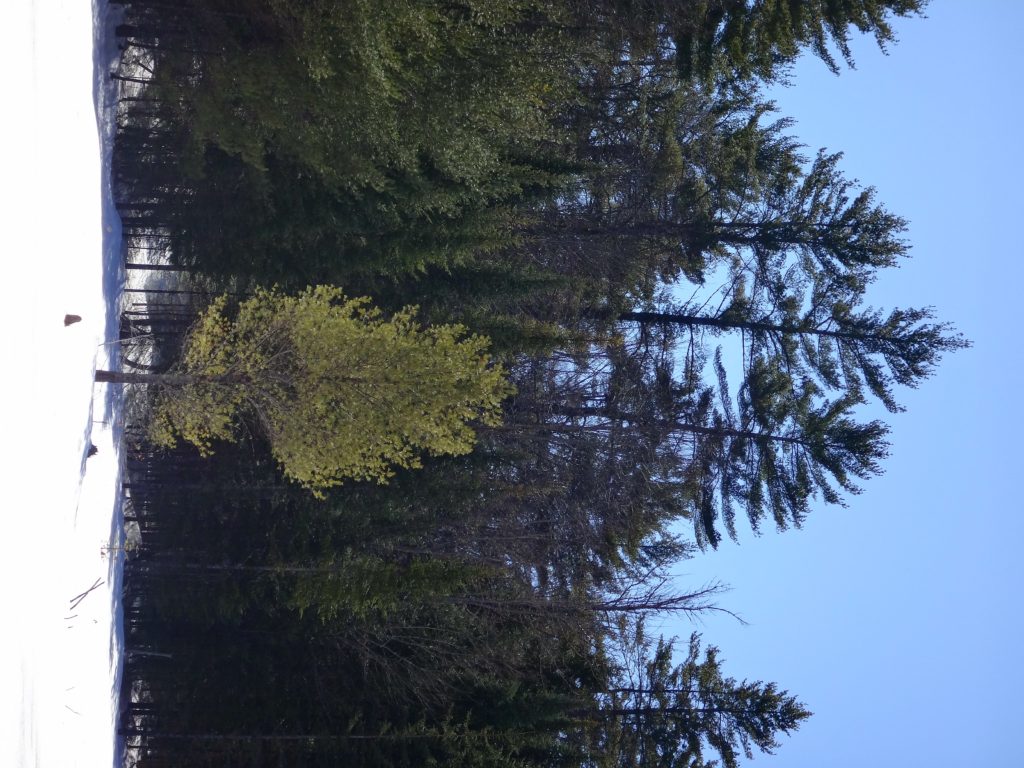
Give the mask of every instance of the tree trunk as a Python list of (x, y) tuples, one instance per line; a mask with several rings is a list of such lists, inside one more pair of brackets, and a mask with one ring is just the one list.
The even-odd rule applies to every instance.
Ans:
[[(724, 330), (740, 330), (787, 335), (823, 336), (842, 340), (861, 341), (900, 341), (877, 335), (828, 330), (809, 326), (776, 324), (757, 320), (732, 320), (709, 316), (643, 311), (632, 311), (618, 314), (616, 319), (625, 322), (634, 322), (641, 325), (678, 326), (691, 327), (696, 326), (714, 328)], [(607, 317), (610, 313), (597, 311), (592, 314), (596, 317)]]
[(185, 267), (177, 265), (156, 263), (152, 264), (138, 263), (125, 263), (125, 269), (132, 270), (172, 271), (191, 271), (190, 267)]
[(192, 375), (144, 373), (135, 373), (101, 370), (96, 370), (94, 381), (98, 383), (123, 384), (155, 384), (167, 386), (184, 386), (195, 383), (199, 377)]
[[(578, 418), (598, 418), (627, 421), (636, 427), (642, 428), (651, 427), (662, 430), (677, 431), (701, 435), (737, 438), (763, 442), (768, 441), (811, 447), (822, 445), (826, 447), (840, 447), (800, 437), (750, 431), (722, 426), (706, 426), (684, 422), (664, 420), (648, 421), (642, 417), (603, 408), (564, 406), (552, 406), (551, 412), (556, 415)], [(612, 429), (617, 425), (611, 423), (589, 424), (524, 424), (512, 422), (503, 426), (488, 428), (492, 431), (514, 432), (521, 431), (538, 431), (548, 433), (567, 433), (600, 432)]]

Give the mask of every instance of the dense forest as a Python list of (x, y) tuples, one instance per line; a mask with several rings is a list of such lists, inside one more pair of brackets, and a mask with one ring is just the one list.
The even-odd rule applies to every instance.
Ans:
[(707, 639), (651, 636), (651, 617), (718, 610), (718, 586), (673, 583), (672, 567), (729, 537), (798, 526), (820, 504), (839, 504), (884, 467), (887, 426), (862, 415), (869, 400), (900, 411), (899, 390), (928, 378), (943, 355), (968, 343), (927, 308), (874, 308), (864, 300), (869, 284), (907, 255), (906, 223), (842, 173), (840, 154), (807, 153), (764, 93), (805, 50), (837, 72), (850, 62), (849, 36), (870, 33), (883, 48), (893, 41), (891, 19), (920, 12), (925, 0), (305, 0), (124, 0), (120, 25), (119, 108), (113, 171), (128, 266), (156, 276), (125, 295), (122, 371), (98, 371), (97, 380), (131, 385), (124, 505), (133, 545), (125, 564), (125, 657), (120, 719), (127, 766), (436, 766), (726, 767), (775, 748), (811, 714), (801, 701), (775, 683), (732, 679)]

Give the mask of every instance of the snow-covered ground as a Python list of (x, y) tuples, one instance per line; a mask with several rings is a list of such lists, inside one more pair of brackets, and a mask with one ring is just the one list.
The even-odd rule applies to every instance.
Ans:
[[(92, 383), (94, 368), (112, 366), (120, 276), (120, 229), (110, 203), (108, 183), (111, 87), (107, 75), (116, 52), (105, 0), (5, 0), (0, 35), (4, 105), (0, 115), (0, 246), (2, 343), (4, 428), (0, 442), (0, 527), (6, 543), (0, 561), (0, 596), (4, 628), (0, 635), (0, 766), (66, 767), (115, 765), (116, 692), (120, 642), (114, 616), (119, 616), (120, 572), (117, 550), (105, 557), (100, 550), (120, 540), (118, 421), (118, 395)], [(80, 323), (64, 327), (65, 313), (81, 315)], [(91, 443), (99, 449), (95, 456), (86, 458)]]

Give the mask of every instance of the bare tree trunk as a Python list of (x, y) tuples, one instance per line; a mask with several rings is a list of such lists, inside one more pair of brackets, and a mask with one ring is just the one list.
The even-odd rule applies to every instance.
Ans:
[(176, 265), (156, 263), (152, 264), (138, 263), (125, 263), (125, 269), (132, 270), (170, 271), (191, 271), (190, 267), (185, 267)]
[(125, 384), (155, 384), (167, 386), (184, 386), (197, 382), (197, 377), (192, 375), (120, 372), (116, 371), (98, 370), (95, 373), (94, 381), (98, 383)]

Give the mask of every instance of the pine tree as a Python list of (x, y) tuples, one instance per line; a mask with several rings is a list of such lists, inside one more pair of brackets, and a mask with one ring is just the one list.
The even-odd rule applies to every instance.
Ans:
[(639, 44), (650, 46), (652, 38), (670, 45), (676, 52), (680, 74), (685, 78), (699, 77), (710, 78), (723, 72), (743, 78), (754, 77), (772, 79), (784, 74), (786, 67), (808, 48), (836, 73), (839, 69), (832, 47), (849, 66), (854, 65), (849, 44), (851, 29), (872, 34), (883, 51), (895, 38), (890, 18), (920, 14), (928, 0), (791, 0), (775, 2), (771, 0), (699, 0), (683, 3), (659, 0), (604, 0), (598, 4), (585, 3), (578, 7), (589, 9), (591, 18), (605, 19), (610, 38), (632, 46)]
[(622, 658), (597, 706), (574, 713), (591, 724), (594, 747), (612, 759), (602, 764), (630, 768), (657, 764), (666, 768), (688, 768), (703, 765), (707, 753), (717, 754), (725, 768), (737, 768), (740, 754), (752, 759), (754, 748), (770, 754), (779, 746), (778, 736), (794, 731), (812, 714), (792, 696), (772, 683), (739, 681), (724, 676), (718, 649), (710, 645), (701, 654), (700, 635), (692, 634), (684, 662), (673, 665), (673, 642), (661, 638), (655, 643), (645, 635), (643, 620), (622, 625), (615, 639)]
[(856, 394), (865, 387), (892, 412), (903, 410), (895, 398), (894, 386), (913, 387), (932, 373), (944, 353), (970, 346), (948, 323), (928, 323), (935, 316), (930, 308), (892, 309), (888, 314), (869, 308), (859, 312), (845, 300), (828, 296), (828, 291), (815, 289), (808, 297), (800, 296), (796, 277), (780, 289), (779, 299), (771, 304), (763, 300), (754, 305), (743, 293), (741, 283), (736, 286), (730, 303), (714, 313), (685, 304), (635, 310), (618, 314), (618, 321), (648, 326), (655, 325), (709, 332), (715, 336), (731, 333), (741, 334), (744, 345), (744, 360), (752, 361), (766, 355), (773, 356), (790, 376), (813, 374), (828, 388)]
[(639, 472), (649, 478), (636, 498), (642, 509), (659, 510), (659, 519), (684, 517), (692, 521), (698, 544), (717, 546), (721, 538), (719, 522), (736, 538), (735, 513), (742, 508), (756, 532), (767, 517), (780, 529), (801, 525), (815, 496), (834, 504), (843, 504), (843, 493), (859, 493), (858, 480), (878, 474), (887, 451), (887, 427), (879, 421), (859, 422), (854, 411), (864, 398), (857, 389), (832, 396), (808, 377), (789, 373), (780, 359), (762, 354), (750, 360), (736, 393), (730, 391), (720, 352), (708, 361), (706, 350), (694, 343), (676, 351), (671, 343), (653, 342), (654, 351), (637, 342), (633, 350), (614, 344), (592, 358), (578, 358), (575, 372), (561, 361), (537, 384), (545, 394), (530, 390), (530, 383), (519, 378), (520, 392), (511, 405), (509, 424), (502, 428), (547, 443), (553, 456), (560, 457), (578, 443), (593, 443), (596, 455), (612, 456), (622, 451), (616, 445), (646, 446), (649, 453)]
[(863, 291), (878, 270), (896, 265), (909, 249), (901, 236), (907, 223), (875, 203), (873, 189), (860, 190), (837, 169), (841, 155), (820, 153), (805, 174), (794, 168), (800, 157), (782, 148), (789, 156), (784, 163), (774, 161), (768, 173), (744, 177), (757, 185), (741, 196), (718, 198), (714, 207), (705, 200), (698, 204), (690, 179), (680, 179), (678, 192), (661, 209), (638, 212), (627, 206), (596, 219), (570, 218), (558, 225), (576, 241), (589, 244), (643, 242), (652, 253), (690, 254), (691, 264), (672, 274), (663, 263), (653, 262), (665, 280), (675, 280), (681, 272), (695, 282), (702, 282), (708, 272), (721, 265), (728, 265), (735, 280), (742, 276), (766, 291), (774, 290), (792, 267), (809, 277), (821, 275), (855, 295)]

